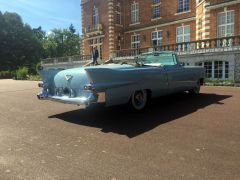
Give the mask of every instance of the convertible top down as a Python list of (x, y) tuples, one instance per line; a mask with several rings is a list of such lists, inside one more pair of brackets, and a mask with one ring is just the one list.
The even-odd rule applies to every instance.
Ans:
[(204, 68), (200, 67), (186, 67), (181, 65), (178, 60), (176, 53), (163, 51), (164, 52), (151, 52), (143, 54), (136, 58), (136, 62), (126, 62), (118, 64), (110, 64), (88, 67), (82, 67), (64, 70), (58, 69), (52, 69), (48, 70), (44, 69), (38, 72), (43, 78), (43, 83), (39, 83), (43, 90), (37, 95), (40, 100), (47, 99), (64, 103), (89, 106), (93, 103), (103, 103), (107, 106), (117, 105), (129, 103), (134, 110), (142, 110), (146, 105), (148, 100), (151, 98), (184, 91), (187, 91), (192, 94), (198, 94), (204, 79)]

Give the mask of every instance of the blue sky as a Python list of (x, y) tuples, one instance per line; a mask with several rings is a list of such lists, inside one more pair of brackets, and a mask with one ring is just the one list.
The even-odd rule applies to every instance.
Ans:
[(3, 14), (6, 11), (11, 12), (15, 12), (19, 14), (22, 18), (24, 23), (30, 24), (32, 28), (35, 28), (41, 26), (44, 31), (48, 32), (54, 28), (68, 28), (71, 23), (72, 23), (78, 32), (81, 33), (81, 11), (80, 0), (0, 0), (0, 10)]

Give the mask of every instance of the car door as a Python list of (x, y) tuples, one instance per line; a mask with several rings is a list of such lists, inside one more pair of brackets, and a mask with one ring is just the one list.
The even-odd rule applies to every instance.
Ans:
[(168, 83), (168, 79), (166, 71), (163, 67), (145, 67), (140, 69), (142, 76), (143, 74), (142, 85), (143, 85), (142, 89), (151, 89), (152, 93), (152, 97), (155, 97), (164, 95), (168, 94), (168, 88), (169, 90)]
[(186, 89), (187, 85), (187, 83), (186, 72), (183, 67), (177, 64), (175, 65), (167, 65), (164, 67), (168, 78), (169, 88), (169, 90), (171, 93), (183, 91)]

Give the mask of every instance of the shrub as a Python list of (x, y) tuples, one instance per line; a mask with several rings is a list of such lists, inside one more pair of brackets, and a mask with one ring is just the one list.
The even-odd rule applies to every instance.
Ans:
[(24, 67), (22, 67), (17, 70), (16, 71), (16, 78), (19, 80), (27, 79), (28, 72), (28, 68)]
[(234, 86), (235, 84), (235, 82), (231, 80), (227, 80), (213, 79), (205, 79), (205, 85), (210, 86)]
[(42, 70), (43, 67), (42, 66), (40, 62), (36, 64), (36, 71)]
[(0, 79), (9, 79), (13, 77), (14, 77), (14, 73), (10, 71), (0, 71)]
[(41, 81), (42, 80), (40, 76), (38, 75), (28, 75), (27, 79), (31, 81)]

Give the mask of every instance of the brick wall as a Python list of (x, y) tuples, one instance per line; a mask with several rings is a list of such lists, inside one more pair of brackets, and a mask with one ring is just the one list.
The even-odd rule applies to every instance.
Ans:
[[(98, 8), (100, 16), (99, 17), (99, 23), (102, 25), (103, 29), (104, 36), (102, 44), (102, 55), (103, 59), (108, 59), (109, 51), (109, 39), (108, 32), (109, 34), (108, 28), (109, 24), (108, 23), (108, 7), (106, 3), (102, 3), (102, 1), (100, 0), (94, 0), (96, 1), (91, 0), (86, 3), (82, 4), (82, 14), (83, 12), (82, 22), (83, 32), (86, 27), (92, 27), (93, 25), (92, 19), (93, 11), (94, 6)], [(87, 38), (85, 36), (84, 40), (85, 39), (83, 43), (84, 49), (84, 54), (87, 55), (91, 54), (91, 49), (89, 41), (92, 38), (92, 39), (95, 37), (91, 37)]]
[[(82, 5), (83, 20), (83, 29), (92, 25), (92, 18), (93, 6), (99, 7), (100, 21), (103, 27), (102, 53), (103, 59), (108, 59), (109, 55), (112, 50), (127, 49), (131, 48), (131, 36), (139, 33), (141, 41), (141, 47), (148, 47), (152, 46), (151, 32), (156, 31), (162, 31), (163, 35), (163, 45), (176, 43), (176, 29), (180, 26), (190, 25), (191, 30), (191, 41), (202, 39), (217, 38), (217, 16), (219, 12), (223, 12), (225, 10), (235, 10), (235, 35), (240, 35), (240, 3), (227, 5), (224, 7), (218, 7), (220, 3), (231, 2), (231, 3), (235, 1), (224, 0), (217, 4), (217, 8), (209, 8), (209, 6), (216, 6), (216, 3), (221, 1), (208, 0), (204, 0), (196, 4), (197, 0), (190, 0), (190, 8), (188, 12), (178, 13), (178, 0), (161, 0), (160, 7), (160, 18), (153, 18), (153, 0), (86, 0)], [(131, 4), (134, 2), (139, 3), (140, 11), (140, 22), (136, 24), (132, 24), (131, 19)], [(120, 2), (121, 12), (121, 18), (122, 22), (119, 26), (116, 21), (117, 15), (116, 17), (117, 5)], [(91, 50), (89, 46), (89, 38), (85, 38), (84, 43), (84, 54), (90, 54)]]
[(240, 35), (240, 4), (236, 4), (238, 5), (233, 5), (225, 7), (224, 7), (213, 9), (210, 10), (210, 38), (216, 38), (218, 35), (218, 20), (217, 18), (219, 13), (226, 11), (229, 11), (234, 10), (235, 16), (235, 35)]
[(176, 42), (176, 31), (177, 27), (182, 26), (190, 25), (191, 37), (191, 41), (195, 41), (196, 33), (196, 28), (195, 21), (191, 21), (183, 23), (178, 23), (161, 27), (154, 28), (147, 30), (133, 32), (129, 33), (125, 33), (125, 49), (127, 49), (131, 48), (131, 36), (135, 34), (140, 34), (141, 48), (150, 47), (152, 46), (152, 40), (151, 36), (152, 32), (157, 31), (162, 31), (163, 35), (163, 44), (166, 45), (171, 44), (175, 44)]

